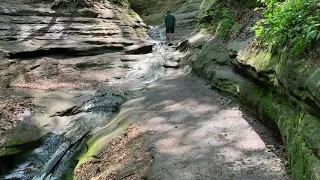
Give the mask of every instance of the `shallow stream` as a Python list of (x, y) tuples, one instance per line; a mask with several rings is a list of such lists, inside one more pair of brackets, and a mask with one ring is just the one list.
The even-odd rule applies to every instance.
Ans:
[(27, 149), (12, 158), (13, 169), (8, 173), (4, 175), (1, 179), (8, 180), (18, 179), (25, 180), (33, 179), (38, 180), (46, 179), (44, 180), (64, 179), (67, 172), (72, 172), (77, 163), (74, 159), (85, 144), (87, 135), (94, 135), (95, 130), (109, 122), (116, 114), (121, 106), (125, 101), (124, 92), (142, 89), (145, 85), (154, 81), (165, 74), (166, 70), (163, 66), (165, 62), (165, 46), (164, 48), (165, 33), (163, 29), (152, 28), (150, 31), (151, 40), (155, 43), (152, 54), (149, 58), (139, 62), (125, 77), (120, 79), (111, 81), (105, 85), (115, 89), (121, 89), (121, 91), (115, 92), (108, 92), (97, 94), (91, 99), (75, 109), (73, 109), (73, 113), (68, 115), (72, 118), (65, 131), (58, 134), (53, 133), (49, 133), (38, 142), (34, 148)]

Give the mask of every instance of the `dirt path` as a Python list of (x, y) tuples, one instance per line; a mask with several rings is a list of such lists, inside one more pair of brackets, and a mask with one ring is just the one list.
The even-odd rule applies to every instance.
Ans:
[(150, 139), (149, 144), (153, 149), (154, 164), (149, 175), (151, 179), (260, 179), (289, 179), (285, 171), (284, 164), (281, 160), (274, 152), (270, 152), (266, 145), (279, 145), (279, 142), (272, 138), (270, 132), (263, 126), (254, 119), (245, 115), (243, 111), (239, 109), (239, 105), (211, 90), (202, 82), (196, 78), (179, 71), (172, 71), (159, 81), (149, 86), (144, 95), (145, 100), (141, 103), (145, 104), (148, 112), (153, 115), (147, 118), (145, 128), (154, 132)]
[[(114, 165), (115, 169), (98, 173), (95, 168), (106, 165), (104, 161), (112, 161), (113, 156), (122, 157), (121, 153), (114, 152), (103, 154), (98, 159), (103, 161), (96, 163), (97, 159), (79, 170), (77, 177), (90, 174), (86, 179), (98, 179), (102, 177), (107, 177), (111, 179), (137, 179), (170, 180), (222, 179), (251, 180), (265, 179), (282, 180), (291, 179), (286, 169), (286, 161), (283, 147), (280, 138), (254, 118), (241, 109), (239, 103), (212, 90), (204, 82), (190, 73), (189, 69), (168, 69), (167, 73), (160, 79), (152, 83), (139, 92), (135, 92), (122, 107), (118, 117), (119, 120), (127, 119), (132, 122), (144, 122), (138, 126), (141, 134), (135, 141), (124, 143), (117, 143), (116, 139), (108, 145), (114, 148), (125, 148), (129, 155)], [(180, 56), (179, 52), (173, 52), (169, 47), (167, 51), (169, 59), (178, 59), (172, 56)], [(145, 166), (141, 168), (141, 162), (145, 162)], [(140, 170), (146, 168), (150, 170), (141, 172)], [(124, 173), (129, 175), (123, 178)], [(140, 142), (137, 148), (137, 141)]]
[[(273, 133), (253, 118), (240, 109), (238, 103), (213, 91), (202, 81), (188, 73), (178, 70), (169, 70), (165, 76), (156, 82), (151, 84), (129, 101), (125, 103), (120, 114), (124, 111), (131, 110), (128, 117), (132, 119), (144, 121), (140, 128), (143, 135), (147, 139), (142, 145), (147, 146), (152, 158), (153, 163), (147, 174), (137, 177), (134, 173), (124, 179), (141, 179), (146, 176), (150, 179), (166, 180), (171, 179), (191, 180), (198, 179), (267, 179), (277, 179), (282, 180), (289, 179), (285, 166), (285, 160), (280, 141), (273, 137)], [(115, 170), (118, 172), (127, 172), (126, 160)], [(132, 154), (138, 153), (145, 148), (136, 148)], [(144, 161), (148, 162), (149, 156), (145, 156)], [(114, 148), (122, 144), (113, 143)], [(93, 177), (98, 177), (100, 173), (96, 173)], [(150, 166), (147, 162), (145, 166)], [(133, 161), (139, 161), (135, 158)], [(130, 149), (130, 145), (126, 146)]]

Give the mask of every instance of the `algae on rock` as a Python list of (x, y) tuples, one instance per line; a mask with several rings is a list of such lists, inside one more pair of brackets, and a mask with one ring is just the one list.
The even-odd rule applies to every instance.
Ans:
[(195, 49), (189, 54), (198, 54), (195, 56), (189, 56), (194, 73), (208, 80), (208, 83), (220, 90), (236, 97), (258, 117), (265, 124), (271, 128), (280, 132), (285, 146), (291, 169), (293, 179), (301, 180), (305, 179), (320, 180), (320, 159), (319, 155), (320, 143), (320, 119), (318, 114), (319, 102), (319, 91), (317, 83), (320, 81), (320, 71), (307, 62), (297, 62), (284, 56), (273, 56), (268, 51), (258, 50), (250, 51), (244, 50), (239, 52), (237, 58), (228, 57), (230, 49), (218, 38), (210, 39), (201, 49)]

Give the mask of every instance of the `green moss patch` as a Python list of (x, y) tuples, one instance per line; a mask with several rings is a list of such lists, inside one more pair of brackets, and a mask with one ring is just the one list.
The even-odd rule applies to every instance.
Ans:
[(0, 149), (0, 157), (3, 156), (8, 156), (16, 154), (22, 151), (21, 150), (21, 149), (14, 147), (10, 147), (6, 148), (4, 147)]
[[(208, 42), (199, 52), (197, 60), (193, 61), (193, 72), (206, 79), (216, 88), (236, 97), (263, 121), (263, 123), (280, 132), (285, 144), (293, 179), (300, 180), (320, 180), (320, 160), (319, 156), (320, 152), (320, 118), (307, 108), (317, 110), (317, 106), (313, 106), (319, 103), (318, 98), (320, 97), (317, 83), (320, 81), (320, 71), (306, 63), (296, 62), (287, 58), (285, 55), (274, 57), (269, 53), (265, 51), (242, 52), (236, 62), (230, 63), (222, 63), (219, 61), (228, 62), (233, 60), (229, 58), (225, 59), (222, 54), (228, 54), (225, 45), (220, 45), (217, 39), (213, 41)], [(236, 72), (245, 72), (247, 79)]]
[[(240, 87), (240, 100), (254, 109), (259, 109), (256, 112), (257, 116), (266, 124), (272, 127), (274, 125), (278, 126), (273, 128), (279, 128), (281, 134), (284, 138), (291, 169), (293, 179), (301, 180), (302, 179), (317, 179), (320, 171), (320, 168), (315, 168), (320, 162), (320, 160), (315, 151), (320, 146), (320, 119), (307, 113), (302, 111), (285, 100), (280, 101), (281, 96), (259, 87), (256, 84), (252, 83), (249, 87), (247, 83), (242, 90)], [(245, 94), (241, 92), (245, 90)]]

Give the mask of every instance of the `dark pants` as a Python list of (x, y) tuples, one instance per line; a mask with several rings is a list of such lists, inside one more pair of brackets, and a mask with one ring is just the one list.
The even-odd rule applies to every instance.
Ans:
[(174, 33), (174, 28), (166, 28), (166, 34), (170, 33)]

